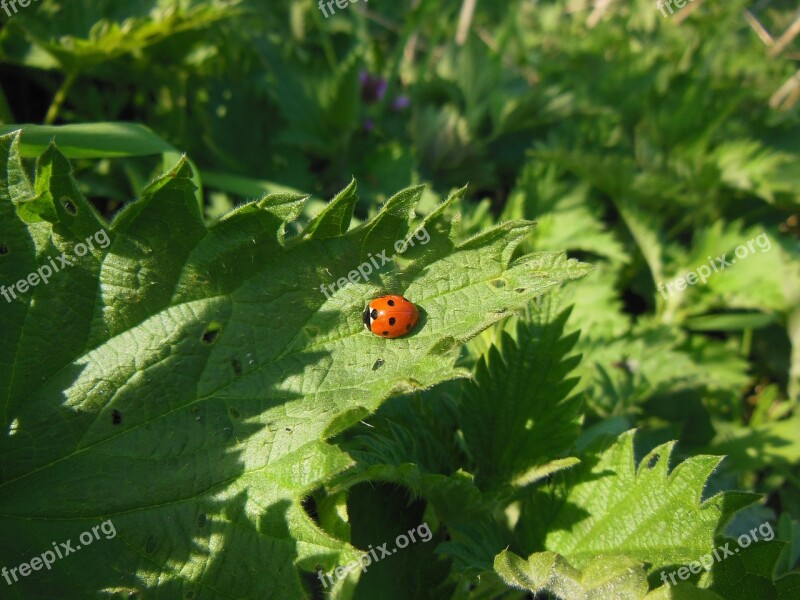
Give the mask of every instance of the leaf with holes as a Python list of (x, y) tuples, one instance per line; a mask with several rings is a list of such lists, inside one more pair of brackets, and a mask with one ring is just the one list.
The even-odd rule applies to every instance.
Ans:
[(556, 476), (551, 486), (533, 491), (524, 502), (517, 530), (518, 538), (524, 548), (543, 548), (561, 555), (579, 570), (595, 557), (602, 555), (627, 557), (649, 564), (650, 572), (690, 563), (712, 551), (716, 534), (737, 510), (753, 502), (757, 496), (738, 492), (725, 492), (703, 499), (703, 491), (708, 478), (720, 462), (721, 456), (692, 456), (669, 471), (670, 457), (674, 443), (663, 444), (654, 449), (637, 464), (634, 457), (633, 430), (613, 441), (601, 440), (588, 453), (581, 456), (581, 464)]
[[(390, 396), (466, 375), (453, 364), (460, 344), (548, 289), (586, 272), (587, 267), (558, 253), (531, 254), (512, 260), (512, 252), (533, 225), (522, 221), (504, 223), (458, 245), (445, 210), (463, 195), (462, 189), (412, 230), (410, 224), (422, 187), (401, 190), (367, 223), (348, 231), (356, 184), (349, 185), (295, 237), (285, 235), (286, 225), (299, 215), (305, 196), (277, 193), (241, 207), (209, 228), (201, 219), (186, 159), (151, 184), (109, 224), (103, 221), (81, 194), (64, 157), (52, 146), (38, 159), (33, 186), (19, 157), (19, 136), (0, 136), (0, 286), (3, 325), (0, 340), (0, 408), (4, 435), (0, 439), (0, 534), (12, 543), (0, 547), (0, 564), (14, 567), (70, 542), (73, 551), (31, 574), (19, 569), (6, 597), (76, 598), (117, 593), (150, 598), (258, 597), (307, 598), (309, 573), (347, 563), (358, 555), (353, 546), (322, 531), (303, 509), (302, 500), (353, 462), (350, 456), (325, 441), (361, 420)], [(392, 341), (365, 332), (360, 315), (368, 300), (386, 290), (403, 294), (420, 306), (420, 321), (410, 335)], [(334, 595), (348, 594), (357, 577), (355, 572), (332, 586)]]

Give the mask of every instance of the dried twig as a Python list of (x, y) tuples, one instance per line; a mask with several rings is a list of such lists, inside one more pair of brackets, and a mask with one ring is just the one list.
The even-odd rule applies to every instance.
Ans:
[(477, 0), (463, 0), (461, 11), (459, 17), (458, 26), (455, 40), (458, 45), (463, 45), (466, 41), (473, 18)]
[(779, 38), (769, 52), (770, 56), (774, 57), (781, 53), (793, 40), (800, 32), (800, 12), (790, 26)]
[(773, 46), (774, 40), (770, 34), (757, 18), (748, 10), (744, 10), (744, 17), (747, 22), (756, 33), (764, 44), (769, 47)]

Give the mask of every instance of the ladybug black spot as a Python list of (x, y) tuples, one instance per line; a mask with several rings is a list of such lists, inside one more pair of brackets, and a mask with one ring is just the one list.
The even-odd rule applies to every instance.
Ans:
[(387, 302), (389, 306), (394, 306), (395, 304), (394, 300), (390, 300), (392, 299), (388, 300), (388, 302)]
[(371, 313), (371, 318), (374, 320), (378, 318), (378, 313), (377, 309), (373, 309)]
[(383, 336), (387, 336), (389, 332), (387, 331), (383, 331), (382, 334)]
[(394, 317), (390, 317), (389, 320), (389, 325), (391, 326), (395, 325), (396, 319)]

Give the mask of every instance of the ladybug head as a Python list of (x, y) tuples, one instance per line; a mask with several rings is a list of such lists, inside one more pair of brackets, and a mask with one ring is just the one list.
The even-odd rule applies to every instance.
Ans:
[(370, 308), (371, 307), (367, 306), (364, 312), (362, 317), (365, 328), (369, 330), (370, 328)]

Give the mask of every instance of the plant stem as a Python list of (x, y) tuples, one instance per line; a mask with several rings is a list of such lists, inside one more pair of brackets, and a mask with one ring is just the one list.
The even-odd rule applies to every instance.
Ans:
[(48, 110), (44, 119), (44, 124), (49, 125), (54, 123), (57, 118), (59, 111), (65, 100), (70, 90), (77, 78), (78, 74), (77, 70), (72, 70), (67, 73), (66, 77), (57, 91)]

